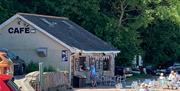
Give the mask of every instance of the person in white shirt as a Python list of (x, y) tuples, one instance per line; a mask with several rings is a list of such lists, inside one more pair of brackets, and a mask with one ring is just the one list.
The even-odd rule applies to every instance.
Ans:
[(178, 87), (178, 77), (176, 71), (174, 74), (174, 77), (171, 82), (173, 88), (174, 86), (176, 90)]
[(148, 84), (142, 83), (140, 87), (142, 87), (138, 90), (141, 91), (149, 91), (148, 86)]
[(169, 82), (170, 81), (174, 78), (174, 73), (176, 72), (172, 71), (171, 72), (168, 78)]
[(143, 82), (140, 86), (140, 87), (139, 91), (145, 91), (144, 87), (145, 85)]
[(162, 87), (163, 88), (165, 84), (165, 78), (163, 73), (161, 73), (159, 79), (161, 88)]
[(165, 79), (164, 75), (165, 74), (161, 73), (159, 78), (160, 80)]
[(174, 71), (171, 71), (170, 75), (169, 73), (168, 81), (168, 85), (167, 83), (168, 88), (172, 88), (172, 81), (174, 77)]

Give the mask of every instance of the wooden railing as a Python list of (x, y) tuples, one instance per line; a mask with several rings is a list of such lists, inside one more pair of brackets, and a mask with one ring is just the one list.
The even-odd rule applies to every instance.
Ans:
[[(68, 86), (68, 75), (66, 73), (62, 72), (44, 72), (43, 75), (43, 87), (42, 87), (44, 91), (48, 91), (48, 89), (59, 87)], [(35, 91), (39, 91), (39, 79), (38, 81), (39, 76), (39, 72), (35, 74), (33, 74), (26, 76), (30, 81), (29, 82), (31, 85), (35, 90)]]

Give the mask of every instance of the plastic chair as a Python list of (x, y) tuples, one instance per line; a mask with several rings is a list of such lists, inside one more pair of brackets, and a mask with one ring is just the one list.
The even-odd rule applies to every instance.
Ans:
[(104, 82), (107, 87), (108, 84), (108, 76), (104, 76)]
[(116, 76), (110, 76), (109, 79), (110, 82), (109, 83), (110, 86), (112, 86), (116, 84)]
[(122, 76), (121, 81), (123, 83), (126, 85), (126, 76)]
[(118, 76), (116, 80), (116, 83), (121, 83), (121, 81), (122, 77), (120, 76)]
[(105, 83), (105, 76), (101, 76), (99, 77), (100, 81), (100, 85), (103, 86)]

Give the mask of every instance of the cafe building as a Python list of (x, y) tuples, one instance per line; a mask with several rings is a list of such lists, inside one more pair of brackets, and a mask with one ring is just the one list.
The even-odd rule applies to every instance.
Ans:
[[(69, 18), (44, 15), (35, 14), (21, 13), (17, 13), (6, 21), (0, 25), (0, 48), (5, 48), (11, 51), (17, 55), (24, 60), (27, 64), (32, 61), (37, 63), (42, 61), (45, 66), (51, 66), (58, 71), (64, 71), (68, 73), (68, 79), (70, 79), (74, 76), (79, 75), (86, 76), (88, 79), (88, 70), (91, 63), (94, 63), (98, 74), (101, 75), (114, 75), (114, 69), (115, 61), (114, 59), (117, 53), (121, 52), (115, 48), (89, 32), (80, 26), (68, 19)], [(86, 75), (83, 74), (86, 72)]]

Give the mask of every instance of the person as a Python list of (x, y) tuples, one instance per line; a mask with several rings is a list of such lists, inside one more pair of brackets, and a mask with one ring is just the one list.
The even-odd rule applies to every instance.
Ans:
[(143, 66), (139, 66), (140, 73), (143, 74), (144, 70), (143, 72)]
[(141, 83), (139, 91), (144, 91), (144, 88), (145, 84), (143, 83)]
[(172, 70), (168, 77), (168, 85), (167, 83), (168, 88), (172, 88), (172, 81), (174, 77), (174, 71)]
[(91, 82), (91, 86), (94, 87), (97, 85), (96, 78), (96, 69), (94, 63), (92, 63), (90, 69), (90, 76)]
[(161, 80), (165, 79), (164, 74), (165, 73), (160, 73), (160, 75), (159, 79)]
[(168, 80), (171, 81), (174, 77), (174, 73), (176, 73), (172, 70), (170, 74), (169, 75)]
[(144, 89), (144, 91), (149, 91), (149, 89), (148, 86), (149, 88), (148, 84), (145, 84)]
[(169, 80), (168, 87), (169, 88), (173, 89), (173, 87), (176, 87), (177, 90), (177, 86), (178, 78), (176, 72), (172, 71), (171, 72), (168, 79)]
[(178, 83), (177, 85), (178, 79), (177, 74), (178, 73), (174, 72), (174, 76), (171, 82), (173, 88), (174, 86), (176, 90), (178, 87)]
[(165, 82), (165, 78), (163, 73), (161, 73), (159, 79), (161, 88), (162, 87), (164, 87)]
[(140, 86), (140, 87), (139, 91), (149, 91), (148, 86), (148, 84), (144, 83), (143, 82)]

